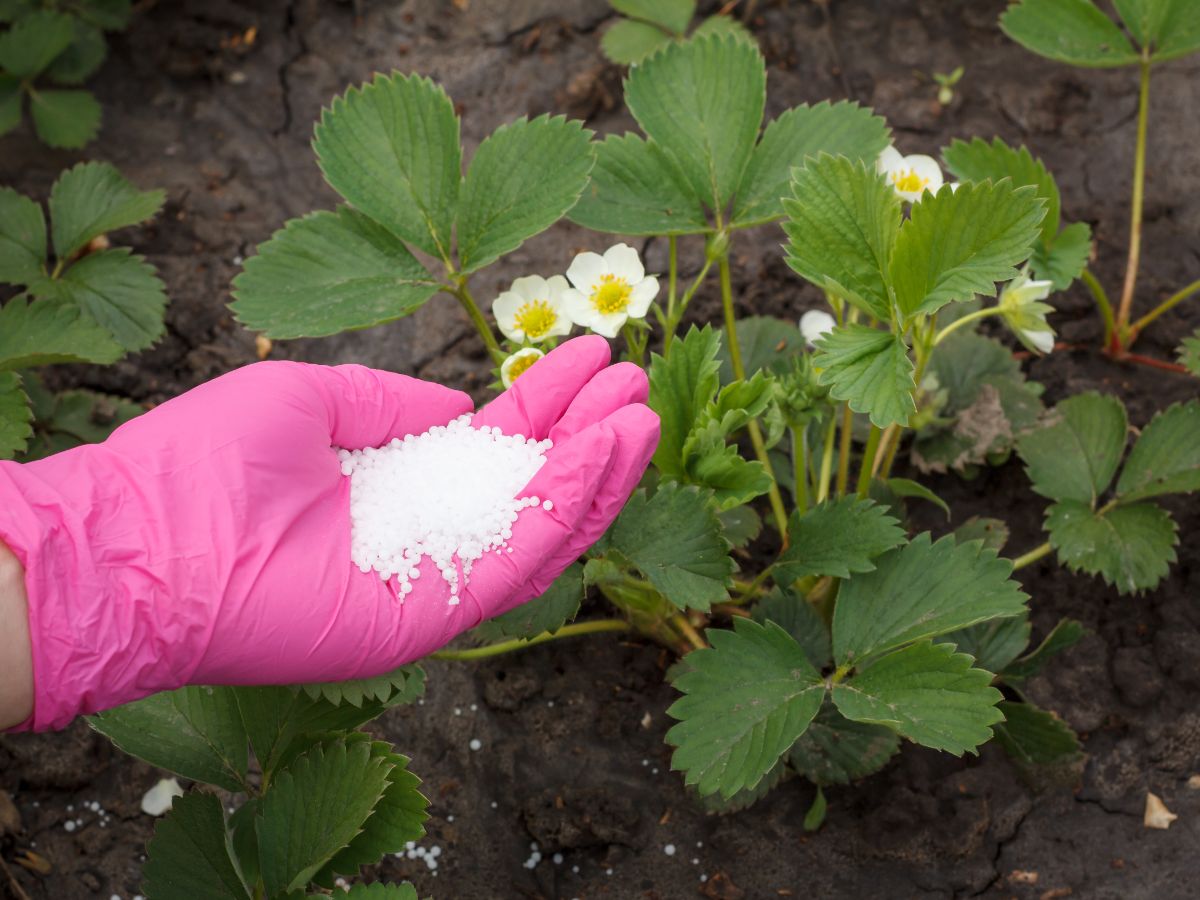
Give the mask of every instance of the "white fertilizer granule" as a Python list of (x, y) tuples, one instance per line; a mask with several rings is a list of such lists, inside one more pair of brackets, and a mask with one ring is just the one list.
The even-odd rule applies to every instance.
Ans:
[(486, 552), (512, 551), (506, 546), (521, 510), (534, 507), (553, 508), (552, 502), (535, 496), (517, 497), (545, 462), (545, 454), (553, 442), (529, 440), (519, 435), (505, 435), (496, 427), (473, 428), (470, 416), (463, 416), (444, 426), (436, 426), (420, 436), (399, 437), (382, 447), (337, 451), (342, 473), (351, 478), (351, 559), (364, 573), (374, 570), (385, 580), (396, 576), (400, 603), (412, 589), (412, 581), (421, 575), (418, 567), (425, 556), (432, 560), (450, 587), (450, 605), (458, 605), (460, 588), (468, 582), (472, 567)]

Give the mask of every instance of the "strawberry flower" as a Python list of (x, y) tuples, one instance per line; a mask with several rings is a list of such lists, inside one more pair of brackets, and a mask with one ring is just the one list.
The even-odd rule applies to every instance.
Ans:
[(926, 190), (936, 194), (945, 182), (943, 174), (939, 165), (932, 157), (920, 154), (904, 156), (893, 145), (889, 145), (880, 154), (876, 162), (877, 173), (886, 175), (888, 181), (903, 200), (910, 203), (919, 201)]
[(505, 359), (500, 368), (501, 381), (505, 389), (510, 388), (515, 380), (525, 372), (535, 363), (545, 355), (541, 350), (534, 348), (524, 348), (514, 353)]
[(564, 309), (563, 295), (569, 288), (566, 278), (558, 274), (548, 279), (537, 275), (531, 275), (514, 280), (510, 289), (500, 294), (493, 303), (492, 310), (498, 325), (505, 337), (517, 343), (538, 342), (568, 334), (573, 324)]
[(647, 276), (637, 251), (622, 242), (611, 247), (602, 255), (592, 252), (579, 253), (573, 260), (565, 276), (573, 287), (563, 292), (563, 303), (566, 312), (573, 322), (605, 337), (614, 338), (630, 318), (639, 319), (644, 317), (658, 291), (658, 280), (653, 276)]

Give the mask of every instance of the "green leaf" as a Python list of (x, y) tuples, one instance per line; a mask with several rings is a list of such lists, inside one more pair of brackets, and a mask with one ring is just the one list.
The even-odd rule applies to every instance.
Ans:
[[(739, 349), (745, 372), (750, 377), (760, 371), (778, 374), (789, 371), (795, 358), (804, 351), (805, 341), (795, 322), (764, 316), (752, 316), (738, 319), (736, 326)], [(718, 356), (720, 360), (720, 380), (723, 385), (735, 380), (724, 334), (722, 331)]]
[(367, 703), (379, 703), (388, 708), (397, 705), (411, 703), (425, 693), (425, 673), (419, 666), (409, 664), (374, 677), (335, 682), (308, 684), (302, 686), (302, 690), (312, 700), (323, 699), (334, 705), (349, 704), (357, 709), (362, 708)]
[(955, 645), (957, 650), (973, 657), (977, 666), (991, 672), (999, 673), (1016, 660), (1026, 648), (1030, 640), (1031, 628), (1028, 615), (983, 622), (945, 635), (945, 639)]
[(88, 723), (125, 752), (189, 779), (214, 785), (235, 792), (245, 792), (248, 760), (248, 740), (232, 689), (220, 687), (189, 687), (175, 691), (156, 694), (139, 701), (112, 709), (89, 718)]
[(619, 19), (604, 34), (601, 40), (601, 47), (604, 54), (609, 60), (619, 65), (629, 65), (636, 64), (669, 41), (671, 37), (659, 27), (645, 22), (627, 19)]
[(40, 140), (52, 147), (67, 149), (80, 149), (93, 139), (99, 131), (102, 113), (100, 105), (88, 90), (74, 90), (40, 89), (30, 94), (30, 107), (35, 130)]
[(1005, 700), (998, 705), (1006, 720), (994, 726), (996, 739), (1014, 761), (1023, 766), (1037, 766), (1058, 763), (1081, 754), (1081, 748), (1075, 733), (1060, 719), (1052, 713), (1028, 703)]
[(992, 673), (972, 667), (972, 657), (954, 651), (953, 645), (921, 641), (881, 657), (847, 681), (833, 685), (831, 697), (846, 719), (887, 726), (916, 743), (959, 756), (965, 751), (972, 751), (992, 737), (992, 726), (1004, 718), (995, 705), (1002, 699), (1001, 693), (990, 685)]
[(709, 492), (672, 482), (663, 482), (649, 499), (643, 489), (634, 493), (616, 521), (612, 536), (612, 546), (638, 568), (667, 599), (681, 609), (695, 608), (707, 611), (713, 603), (728, 599), (727, 589), (735, 567), (716, 511), (711, 504)]
[(1005, 522), (997, 518), (973, 516), (968, 519), (953, 532), (957, 542), (962, 543), (975, 540), (981, 541), (985, 547), (999, 552), (1003, 549), (1009, 538), (1009, 529)]
[(717, 793), (701, 797), (697, 792), (691, 791), (706, 813), (724, 815), (742, 811), (752, 806), (780, 785), (789, 774), (786, 758), (782, 756), (771, 769), (759, 781), (754, 787), (740, 790), (726, 799)]
[(1056, 182), (1041, 160), (1034, 157), (1024, 145), (1015, 150), (997, 136), (990, 143), (978, 137), (968, 142), (956, 139), (942, 151), (942, 155), (948, 169), (961, 181), (998, 181), (1005, 177), (1010, 178), (1014, 187), (1034, 186), (1037, 196), (1045, 201), (1045, 217), (1042, 221), (1042, 240), (1047, 243), (1053, 242), (1059, 230), (1061, 199)]
[(590, 132), (580, 122), (562, 117), (541, 116), (532, 120), (521, 119), (501, 127), (481, 143), (472, 160), (464, 182), (459, 206), (457, 234), (462, 273), (477, 271), (551, 226), (575, 205), (586, 186), (594, 161)]
[(947, 518), (951, 517), (951, 510), (948, 504), (930, 489), (911, 479), (894, 477), (886, 479), (887, 486), (895, 495), (901, 498), (913, 498), (922, 499), (934, 504), (946, 514)]
[(802, 168), (792, 170), (791, 195), (781, 201), (788, 218), (782, 225), (789, 239), (786, 260), (791, 269), (821, 288), (845, 298), (867, 314), (886, 322), (892, 320), (892, 305), (887, 279), (892, 254), (901, 228), (902, 205), (895, 191), (870, 165), (824, 154), (806, 160)]
[(570, 220), (591, 230), (629, 235), (697, 234), (711, 230), (702, 203), (672, 159), (656, 144), (633, 134), (623, 136), (611, 135), (595, 146), (596, 162), (589, 181), (578, 202), (567, 215)]
[(695, 13), (696, 0), (610, 0), (610, 4), (616, 11), (632, 18), (656, 24), (661, 28), (678, 35), (685, 33)]
[(80, 85), (97, 70), (103, 62), (107, 54), (107, 44), (101, 30), (81, 19), (75, 19), (73, 23), (74, 33), (72, 40), (64, 52), (59, 55), (46, 71), (47, 76), (57, 84)]
[(348, 744), (345, 740), (313, 747), (276, 776), (271, 786), (261, 800), (257, 825), (263, 881), (270, 896), (307, 886), (309, 880), (356, 837), (389, 786), (389, 775), (393, 767), (387, 758), (373, 755), (371, 744), (361, 741)]
[(26, 15), (34, 9), (36, 0), (0, 0), (0, 22), (10, 23), (21, 17)]
[(1047, 662), (1056, 655), (1075, 645), (1084, 636), (1085, 630), (1079, 621), (1064, 618), (1059, 620), (1051, 631), (1036, 648), (1008, 665), (999, 675), (1007, 682), (1016, 682), (1032, 676), (1040, 672)]
[(1082, 273), (1090, 257), (1092, 247), (1091, 228), (1087, 223), (1077, 222), (1065, 227), (1049, 245), (1035, 247), (1030, 263), (1035, 279), (1050, 280), (1055, 291), (1065, 290)]
[(54, 249), (59, 260), (69, 258), (94, 238), (111, 231), (140, 223), (154, 216), (161, 208), (166, 197), (163, 190), (140, 191), (108, 163), (92, 162), (79, 164), (61, 174), (52, 188), (49, 203)]
[(47, 68), (69, 45), (74, 35), (73, 20), (67, 15), (49, 10), (39, 10), (22, 17), (6, 31), (0, 34), (0, 67), (10, 74), (23, 79), (31, 79)]
[(106, 31), (116, 31), (125, 29), (132, 13), (133, 0), (80, 0), (75, 5), (78, 13), (84, 20), (93, 25)]
[(1200, 17), (1193, 2), (1189, 0), (1114, 0), (1114, 4), (1139, 46), (1151, 48), (1154, 62), (1161, 62), (1189, 54), (1200, 48)]
[(864, 325), (853, 324), (836, 328), (819, 339), (813, 363), (820, 370), (819, 381), (830, 386), (833, 399), (846, 401), (855, 412), (868, 414), (872, 423), (881, 428), (894, 424), (905, 425), (916, 409), (913, 396), (916, 389), (913, 364), (900, 334), (874, 329)]
[(17, 127), (21, 123), (24, 92), (20, 80), (15, 77), (0, 71), (0, 135), (4, 135)]
[(689, 460), (687, 469), (688, 481), (712, 490), (714, 503), (719, 512), (745, 504), (769, 491), (773, 481), (760, 461), (748, 461), (742, 458), (736, 446), (723, 444), (723, 439), (698, 448)]
[(1189, 493), (1200, 489), (1200, 401), (1193, 400), (1186, 403), (1177, 403), (1158, 413), (1144, 429), (1127, 458), (1116, 487), (1116, 492), (1122, 504), (1170, 493)]
[(258, 809), (258, 800), (250, 797), (229, 816), (228, 823), (232, 856), (241, 872), (245, 883), (252, 885), (258, 881), (260, 876), (258, 847), (255, 821)]
[(731, 14), (722, 14), (718, 12), (703, 19), (692, 32), (692, 38), (701, 38), (707, 35), (729, 35), (739, 40), (743, 40), (757, 46), (757, 42), (753, 34), (741, 21)]
[(1073, 396), (1061, 402), (1046, 417), (1041, 427), (1020, 439), (1017, 449), (1025, 464), (1034, 491), (1053, 500), (1070, 501), (1092, 506), (1109, 485), (1120, 462), (1126, 442), (1127, 424), (1125, 409), (1116, 397), (1089, 392)]
[(702, 330), (692, 326), (683, 338), (673, 337), (669, 358), (652, 353), (649, 371), (649, 406), (659, 415), (661, 435), (653, 460), (655, 467), (665, 475), (680, 477), (685, 473), (684, 446), (693, 427), (719, 389), (717, 356), (720, 338), (707, 324)]
[(40, 205), (10, 188), (0, 186), (0, 281), (13, 284), (29, 284), (44, 276), (43, 266), (46, 260), (47, 248), (45, 223)]
[(461, 154), (458, 119), (451, 100), (440, 86), (425, 78), (394, 73), (389, 76), (377, 74), (374, 80), (335, 99), (315, 128), (313, 145), (327, 182), (352, 205), (395, 235), (437, 258), (450, 261), (452, 230), (457, 207), (461, 177)]
[(1141, 503), (1113, 508), (1101, 513), (1078, 501), (1067, 499), (1054, 504), (1047, 511), (1045, 527), (1061, 561), (1072, 570), (1100, 576), (1122, 594), (1130, 594), (1154, 588), (1168, 573), (1170, 564), (1176, 561), (1177, 527), (1169, 513), (1153, 503)]
[(827, 575), (846, 579), (853, 573), (868, 572), (875, 568), (872, 559), (904, 542), (905, 533), (898, 521), (887, 513), (887, 509), (869, 500), (849, 496), (828, 500), (804, 512), (794, 512), (789, 522), (787, 548), (776, 563), (775, 576), (778, 583), (787, 584), (808, 575)]
[(436, 283), (400, 240), (373, 220), (345, 206), (335, 212), (319, 211), (291, 221), (262, 245), (233, 282), (235, 301), (231, 307), (239, 320), (247, 327), (277, 339), (326, 336), (391, 321), (413, 313), (439, 289)]
[(827, 801), (822, 787), (818, 785), (812, 803), (803, 820), (803, 826), (805, 830), (810, 832), (818, 830), (824, 822), (827, 811)]
[(671, 769), (685, 772), (685, 784), (695, 785), (702, 796), (717, 793), (726, 798), (758, 784), (809, 725), (819, 709), (825, 693), (825, 683), (806, 658), (802, 649), (784, 630), (768, 621), (764, 626), (746, 619), (735, 619), (733, 631), (712, 629), (707, 632), (712, 648), (695, 651), (686, 657), (687, 666), (673, 683), (685, 696), (669, 707), (668, 714), (680, 721), (667, 732), (666, 741), (676, 747)]
[(428, 801), (419, 791), (420, 779), (408, 770), (409, 759), (394, 752), (390, 744), (381, 741), (369, 742), (368, 735), (351, 735), (346, 739), (357, 738), (370, 744), (372, 760), (381, 759), (391, 765), (384, 792), (359, 833), (315, 876), (315, 880), (327, 887), (334, 887), (334, 875), (357, 875), (361, 866), (376, 864), (388, 854), (399, 853), (408, 841), (415, 841), (425, 834), (424, 822), (427, 818)]
[(931, 314), (950, 302), (971, 300), (975, 295), (996, 296), (996, 282), (1008, 281), (1018, 276), (1017, 266), (1029, 258), (1040, 232), (1040, 224), (1045, 215), (1045, 205), (1033, 187), (1014, 187), (1010, 181), (964, 183), (955, 191), (948, 184), (936, 193), (913, 205), (910, 218), (900, 230), (891, 261), (890, 274), (899, 309), (906, 319), (919, 314)]
[(23, 376), (27, 392), (33, 402), (36, 425), (35, 433), (26, 450), (20, 457), (21, 462), (33, 461), (83, 444), (103, 441), (119, 426), (145, 412), (145, 408), (124, 398), (85, 390), (71, 390), (52, 394), (39, 383), (35, 384), (33, 375), (27, 371)]
[(57, 301), (28, 302), (22, 297), (16, 297), (0, 309), (0, 371), (67, 362), (112, 363), (124, 355), (124, 350), (112, 340), (108, 333), (73, 305)]
[(1184, 339), (1177, 351), (1179, 362), (1193, 375), (1200, 377), (1200, 328), (1192, 335)]
[(693, 189), (714, 210), (724, 210), (736, 188), (753, 151), (761, 124), (765, 99), (765, 63), (756, 45), (733, 37), (712, 35), (681, 43), (671, 43), (632, 69), (625, 84), (625, 103), (647, 136), (675, 158)]
[(575, 618), (585, 595), (583, 580), (583, 565), (574, 563), (555, 579), (542, 595), (521, 605), (502, 615), (484, 622), (477, 629), (477, 633), (483, 640), (492, 641), (513, 638), (530, 638), (545, 632), (553, 633)]
[(884, 726), (853, 721), (844, 717), (828, 699), (807, 730), (789, 751), (789, 760), (799, 774), (819, 786), (846, 784), (866, 777), (882, 769), (899, 749), (900, 739), (894, 730)]
[(0, 372), (0, 459), (10, 459), (17, 453), (25, 449), (29, 438), (34, 433), (31, 426), (32, 415), (26, 395), (23, 389), (20, 375), (15, 372)]
[(75, 304), (104, 329), (127, 351), (133, 352), (150, 346), (163, 334), (163, 316), (167, 301), (163, 285), (152, 266), (140, 256), (131, 254), (129, 248), (113, 248), (90, 254), (68, 267), (58, 279), (43, 281), (33, 287), (35, 293)]
[(770, 621), (783, 628), (799, 645), (814, 668), (822, 669), (832, 661), (831, 637), (828, 626), (805, 596), (788, 588), (776, 587), (750, 610), (754, 620), (761, 623)]
[(169, 814), (157, 825), (147, 848), (143, 888), (149, 900), (188, 900), (193, 897), (208, 900), (249, 900), (250, 894), (234, 860), (230, 835), (227, 829), (220, 798), (212, 794), (196, 791), (175, 799)]
[(386, 884), (382, 882), (377, 882), (369, 885), (359, 884), (351, 886), (342, 900), (419, 900), (417, 890), (411, 883), (405, 882), (398, 884)]
[(1115, 67), (1138, 63), (1138, 53), (1114, 22), (1096, 7), (1092, 0), (1018, 0), (1001, 16), (1000, 25), (1005, 34), (1032, 52), (1057, 61), (1083, 67)]
[(833, 642), (835, 658), (839, 663), (854, 663), (916, 640), (931, 638), (990, 619), (1024, 614), (1027, 597), (1011, 577), (1012, 563), (976, 542), (958, 544), (951, 535), (932, 543), (927, 531), (906, 545), (876, 558), (874, 571), (858, 574), (841, 585), (833, 619)]
[(719, 515), (724, 535), (734, 548), (742, 548), (748, 545), (760, 535), (762, 530), (762, 518), (751, 506), (740, 506), (721, 511)]
[(776, 219), (784, 214), (783, 198), (788, 195), (792, 168), (807, 158), (824, 154), (873, 165), (877, 156), (889, 144), (890, 132), (885, 120), (870, 109), (851, 102), (830, 103), (826, 101), (813, 106), (803, 105), (787, 110), (767, 126), (745, 170), (737, 190), (732, 217), (732, 227), (747, 227)]

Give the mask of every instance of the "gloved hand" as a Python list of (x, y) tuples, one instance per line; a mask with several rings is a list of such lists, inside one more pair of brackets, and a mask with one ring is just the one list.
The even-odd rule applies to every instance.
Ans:
[(646, 406), (645, 373), (628, 363), (611, 366), (606, 341), (588, 336), (567, 342), (522, 375), (512, 388), (476, 414), (475, 423), (556, 443), (525, 493), (553, 500), (553, 509), (522, 510), (507, 554), (487, 554), (475, 564), (459, 605), (448, 605), (448, 587), (427, 559), (403, 604), (396, 602), (394, 585), (359, 571), (350, 559), (349, 480), (342, 476), (333, 446), (359, 449), (447, 422), (472, 408), (466, 394), (400, 375), (356, 366), (325, 367), (288, 362), (262, 362), (217, 378), (124, 425), (102, 444), (81, 447), (26, 465), (0, 462), (0, 536), (24, 564), (34, 662), (35, 710), (26, 728), (63, 728), (72, 718), (187, 684), (284, 684), (371, 677), (427, 654), (478, 623), (534, 597), (604, 532), (640, 478), (658, 441), (658, 419)]

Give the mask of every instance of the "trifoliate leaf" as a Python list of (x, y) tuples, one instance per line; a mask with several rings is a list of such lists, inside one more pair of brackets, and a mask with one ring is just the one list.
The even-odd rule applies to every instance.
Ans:
[(638, 19), (658, 25), (661, 29), (681, 36), (687, 29), (695, 13), (696, 0), (610, 0), (610, 4), (617, 12), (634, 19)]
[(24, 79), (31, 79), (43, 71), (68, 47), (74, 35), (73, 20), (69, 15), (48, 10), (38, 10), (20, 18), (6, 31), (0, 34), (0, 68), (12, 75)]
[[(777, 374), (789, 371), (795, 358), (803, 351), (805, 342), (803, 337), (795, 323), (762, 315), (738, 319), (736, 327), (741, 359), (748, 378), (761, 371)], [(719, 355), (721, 366), (721, 384), (727, 384), (735, 380), (725, 337), (722, 332)]]
[(164, 330), (163, 317), (167, 301), (163, 285), (152, 266), (140, 256), (132, 255), (128, 248), (113, 248), (90, 254), (68, 267), (58, 279), (39, 282), (32, 290), (39, 295), (75, 304), (104, 329), (126, 350), (131, 352), (147, 348), (160, 337)]
[(307, 886), (309, 880), (358, 835), (390, 783), (388, 777), (393, 767), (386, 757), (374, 756), (369, 742), (340, 740), (314, 747), (277, 774), (260, 803), (257, 825), (263, 881), (270, 897)]
[(733, 227), (747, 227), (776, 219), (784, 214), (783, 198), (788, 195), (792, 169), (806, 159), (824, 154), (872, 164), (889, 142), (890, 131), (884, 119), (870, 109), (845, 101), (833, 104), (825, 101), (814, 106), (803, 105), (787, 110), (767, 126), (744, 172), (736, 193), (732, 221)]
[(604, 34), (601, 40), (601, 48), (605, 56), (611, 61), (619, 65), (631, 65), (639, 62), (647, 56), (671, 40), (671, 36), (660, 27), (645, 22), (628, 19), (619, 19)]
[(146, 411), (145, 407), (124, 398), (81, 389), (50, 393), (31, 372), (25, 372), (22, 377), (33, 407), (36, 425), (35, 432), (26, 449), (19, 457), (21, 462), (30, 462), (84, 444), (102, 442), (117, 428)]
[(97, 70), (103, 62), (107, 54), (107, 43), (101, 30), (80, 18), (73, 21), (74, 34), (70, 44), (54, 61), (45, 72), (54, 83), (72, 85), (81, 84)]
[(753, 787), (740, 790), (726, 799), (718, 792), (703, 797), (696, 792), (696, 798), (706, 813), (723, 815), (741, 811), (750, 807), (776, 788), (789, 773), (785, 757), (781, 757), (762, 779)]
[(844, 716), (855, 721), (884, 725), (916, 743), (959, 756), (965, 751), (972, 751), (992, 737), (992, 726), (1004, 718), (995, 705), (1002, 699), (1001, 693), (990, 685), (992, 673), (972, 667), (972, 657), (954, 651), (953, 645), (921, 641), (878, 658), (865, 670), (832, 687), (833, 702)]
[(823, 502), (806, 511), (793, 513), (788, 526), (788, 547), (780, 556), (775, 568), (775, 577), (778, 583), (787, 584), (807, 575), (827, 575), (846, 579), (853, 573), (868, 572), (874, 568), (873, 558), (903, 543), (906, 534), (897, 520), (889, 515), (886, 508), (869, 500), (848, 496)]
[(765, 100), (765, 63), (756, 45), (730, 36), (711, 35), (682, 43), (671, 43), (632, 69), (625, 83), (625, 99), (629, 109), (647, 136), (675, 158), (693, 190), (713, 210), (723, 210), (737, 187), (754, 148), (761, 124)]
[(1177, 351), (1180, 363), (1193, 375), (1200, 377), (1200, 328), (1193, 335), (1184, 339)]
[(382, 704), (387, 708), (401, 704), (413, 702), (425, 693), (425, 672), (417, 665), (406, 665), (374, 677), (344, 681), (302, 685), (302, 689), (312, 700), (323, 699), (334, 705), (348, 704), (360, 709), (365, 703), (372, 702)]
[(0, 71), (0, 137), (19, 126), (21, 120), (24, 91), (19, 79)]
[(1000, 672), (1017, 659), (1029, 644), (1031, 629), (1028, 615), (982, 622), (964, 629), (946, 634), (943, 639), (954, 644), (957, 650), (973, 657), (977, 667), (996, 673)]
[(1193, 400), (1186, 403), (1176, 404), (1157, 414), (1143, 430), (1128, 456), (1116, 487), (1116, 495), (1125, 503), (1171, 493), (1189, 493), (1200, 489), (1200, 401)]
[(40, 140), (53, 148), (78, 149), (90, 142), (99, 131), (102, 112), (99, 103), (88, 90), (76, 90), (41, 89), (30, 92), (30, 108), (35, 130)]
[(28, 440), (33, 433), (31, 425), (32, 415), (27, 397), (22, 387), (21, 377), (15, 372), (0, 372), (0, 459), (10, 459), (16, 454), (26, 448)]
[[(325, 109), (315, 130), (313, 143), (320, 167), (330, 185), (353, 206), (395, 235), (438, 259), (450, 260), (452, 229), (458, 206), (461, 165), (458, 119), (451, 101), (440, 86), (426, 78), (395, 73), (389, 76), (377, 74), (372, 82), (350, 89)], [(529, 168), (543, 170), (528, 160)]]
[(43, 269), (47, 253), (46, 229), (42, 210), (39, 204), (8, 187), (0, 187), (0, 282), (28, 285), (45, 275)]
[(15, 297), (0, 309), (0, 371), (67, 362), (112, 363), (124, 355), (124, 350), (97, 324), (74, 305), (60, 301), (44, 301), (28, 302), (22, 297)]
[(831, 396), (837, 400), (845, 400), (855, 412), (868, 414), (872, 423), (881, 428), (894, 424), (905, 425), (916, 409), (913, 396), (915, 390), (914, 367), (900, 334), (874, 329), (864, 325), (853, 324), (836, 328), (819, 339), (813, 363), (820, 371), (819, 382), (830, 386)]
[(976, 542), (959, 544), (949, 535), (933, 543), (927, 531), (905, 546), (875, 558), (875, 570), (855, 575), (841, 585), (833, 619), (833, 642), (835, 658), (839, 663), (854, 663), (915, 640), (934, 637), (990, 619), (1021, 615), (1028, 597), (1011, 577), (1012, 563)]
[(575, 617), (584, 598), (583, 565), (574, 563), (555, 579), (542, 595), (521, 605), (502, 615), (484, 622), (477, 627), (476, 632), (483, 640), (493, 641), (511, 638), (531, 638), (544, 632), (554, 633)]
[(1077, 643), (1084, 636), (1085, 630), (1079, 621), (1064, 618), (1060, 620), (1036, 648), (1008, 665), (999, 675), (1007, 682), (1018, 682), (1039, 673), (1050, 659)]
[(701, 796), (718, 792), (726, 798), (758, 784), (805, 730), (818, 711), (825, 693), (825, 683), (808, 661), (802, 649), (782, 628), (769, 622), (763, 625), (744, 619), (736, 619), (733, 630), (710, 630), (707, 635), (713, 647), (693, 652), (686, 657), (686, 666), (673, 685), (686, 695), (669, 707), (668, 714), (680, 721), (667, 732), (666, 741), (676, 747), (671, 769), (685, 772), (685, 783), (696, 786)]
[(832, 661), (831, 638), (829, 628), (805, 596), (788, 588), (776, 588), (751, 609), (753, 620), (764, 624), (768, 620), (783, 628), (799, 645), (814, 668), (822, 669)]
[(248, 741), (233, 689), (222, 687), (188, 687), (176, 691), (154, 694), (142, 700), (106, 711), (88, 719), (90, 725), (127, 753), (186, 778), (238, 792), (247, 791)]
[(1139, 45), (1152, 50), (1152, 61), (1162, 62), (1189, 54), (1200, 48), (1200, 17), (1193, 2), (1189, 0), (1113, 0), (1118, 12)]
[(79, 164), (61, 174), (52, 188), (49, 203), (54, 249), (59, 260), (69, 258), (94, 238), (111, 231), (140, 223), (154, 216), (163, 205), (165, 194), (163, 190), (140, 191), (109, 163), (92, 162)]
[(382, 882), (377, 882), (369, 885), (363, 884), (357, 884), (350, 887), (342, 900), (420, 900), (416, 889), (411, 883), (407, 882), (396, 884), (386, 884)]
[(457, 236), (462, 273), (477, 271), (552, 225), (575, 205), (586, 185), (595, 160), (590, 140), (592, 134), (578, 121), (559, 116), (541, 116), (531, 121), (522, 118), (499, 128), (479, 146), (469, 166), (460, 197)]
[(612, 546), (637, 567), (666, 598), (681, 609), (695, 608), (707, 611), (713, 603), (728, 599), (727, 588), (735, 567), (716, 512), (711, 503), (709, 492), (672, 482), (663, 482), (649, 499), (643, 489), (634, 493), (616, 521), (612, 536)]
[(792, 170), (791, 193), (781, 201), (787, 218), (782, 225), (789, 238), (786, 261), (793, 270), (817, 286), (845, 298), (867, 314), (886, 322), (892, 319), (892, 305), (886, 277), (901, 224), (902, 205), (895, 191), (870, 165), (824, 154), (805, 160), (803, 167)]
[(1030, 257), (1045, 214), (1045, 205), (1033, 187), (1016, 187), (1009, 181), (962, 184), (956, 191), (946, 184), (936, 195), (926, 196), (913, 206), (910, 219), (901, 228), (891, 260), (890, 275), (900, 312), (907, 318), (921, 313), (931, 314), (948, 303), (972, 300), (975, 295), (996, 296), (996, 282), (1013, 280), (1019, 274), (1016, 267)]
[(689, 452), (686, 480), (712, 490), (714, 502), (719, 512), (745, 504), (769, 491), (773, 483), (770, 475), (760, 461), (743, 459), (735, 445), (728, 445), (721, 439), (700, 444)]
[(1059, 763), (1065, 759), (1079, 755), (1081, 748), (1075, 733), (1057, 716), (1030, 703), (1003, 701), (998, 705), (1006, 720), (994, 726), (996, 740), (1016, 763), (1023, 766), (1035, 766)]
[(1115, 67), (1138, 63), (1138, 53), (1123, 33), (1091, 0), (1018, 0), (1001, 16), (1000, 25), (1005, 34), (1032, 52), (1054, 60), (1084, 67)]
[(1055, 291), (1065, 290), (1084, 270), (1091, 254), (1092, 242), (1090, 226), (1082, 221), (1066, 226), (1049, 244), (1035, 247), (1030, 263), (1035, 279), (1051, 281)]
[(1062, 500), (1047, 509), (1045, 527), (1061, 561), (1072, 570), (1100, 576), (1122, 594), (1130, 594), (1154, 588), (1168, 573), (1170, 564), (1176, 561), (1177, 527), (1169, 513), (1155, 504), (1147, 502), (1115, 507), (1104, 512), (1094, 512), (1088, 505), (1075, 500)]
[(885, 726), (853, 721), (844, 717), (830, 701), (826, 700), (817, 716), (789, 752), (789, 760), (798, 773), (819, 786), (846, 784), (868, 776), (882, 769), (899, 749), (900, 739), (896, 732)]
[(232, 846), (220, 798), (213, 794), (201, 791), (194, 791), (174, 800), (171, 810), (157, 826), (147, 847), (144, 871), (144, 891), (151, 900), (186, 900), (191, 897), (209, 900), (249, 900), (250, 893), (231, 854)]
[(654, 465), (663, 474), (680, 478), (684, 473), (684, 446), (692, 429), (719, 389), (717, 354), (720, 338), (707, 324), (702, 330), (692, 326), (683, 338), (673, 337), (668, 357), (652, 354), (649, 372), (649, 406), (659, 415), (661, 436), (653, 458)]
[(1073, 396), (1059, 403), (1044, 419), (1040, 427), (1024, 436), (1018, 443), (1018, 451), (1025, 464), (1034, 491), (1053, 500), (1069, 500), (1091, 506), (1110, 484), (1122, 457), (1126, 441), (1127, 425), (1125, 409), (1116, 397), (1090, 392)]
[(716, 13), (707, 17), (692, 31), (692, 38), (701, 38), (708, 35), (728, 35), (740, 40), (756, 44), (754, 36), (744, 24), (732, 15)]
[(702, 203), (680, 170), (678, 164), (656, 144), (633, 134), (611, 135), (595, 146), (596, 162), (589, 181), (578, 202), (567, 215), (570, 220), (592, 230), (629, 235), (667, 235), (694, 234), (711, 230)]
[(234, 279), (233, 290), (236, 300), (230, 308), (246, 327), (276, 339), (324, 336), (383, 323), (414, 313), (439, 289), (436, 282), (394, 234), (362, 214), (343, 206), (335, 212), (319, 211), (291, 221), (258, 248), (258, 254), (246, 261), (244, 271)]
[(1014, 187), (1034, 186), (1037, 195), (1045, 201), (1046, 214), (1041, 224), (1043, 243), (1051, 243), (1058, 234), (1061, 202), (1060, 193), (1054, 178), (1040, 159), (1035, 158), (1025, 146), (1013, 149), (997, 136), (990, 143), (978, 137), (968, 142), (956, 139), (941, 152), (948, 170), (961, 181), (997, 181), (1009, 177)]

